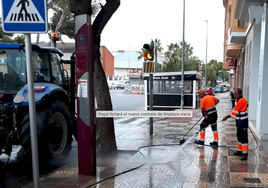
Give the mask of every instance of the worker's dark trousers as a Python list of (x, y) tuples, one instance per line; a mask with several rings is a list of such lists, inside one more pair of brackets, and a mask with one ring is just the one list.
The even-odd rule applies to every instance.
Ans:
[(205, 128), (207, 127), (211, 124), (212, 125), (211, 128), (213, 132), (214, 140), (216, 142), (218, 142), (219, 138), (218, 135), (217, 126), (216, 122), (217, 122), (218, 117), (217, 113), (215, 113), (207, 115), (207, 117), (205, 117), (200, 126), (200, 139), (201, 141), (205, 141)]
[(231, 99), (232, 105), (232, 110), (235, 106), (235, 99)]
[(237, 137), (238, 145), (237, 143), (238, 149), (238, 151), (242, 151), (243, 154), (247, 155), (248, 153), (248, 128), (237, 128)]

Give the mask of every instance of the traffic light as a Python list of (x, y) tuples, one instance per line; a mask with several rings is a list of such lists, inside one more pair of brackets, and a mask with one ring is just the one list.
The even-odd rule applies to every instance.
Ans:
[(143, 56), (146, 62), (146, 60), (153, 61), (154, 59), (154, 43), (150, 43), (152, 44), (145, 44), (144, 43), (143, 48), (147, 50), (148, 51), (143, 53)]

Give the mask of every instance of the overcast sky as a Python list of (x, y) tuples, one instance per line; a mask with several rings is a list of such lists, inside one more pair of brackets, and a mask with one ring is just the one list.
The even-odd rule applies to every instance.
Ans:
[[(160, 39), (164, 50), (166, 46), (172, 43), (178, 43), (182, 41), (183, 23), (183, 0), (137, 0), (133, 1), (127, 0), (121, 0), (121, 5), (111, 19), (103, 31), (102, 36), (101, 44), (106, 46), (110, 50), (140, 50), (144, 43), (148, 43), (152, 39)], [(206, 35), (207, 23), (203, 20), (208, 20), (208, 46), (207, 55), (208, 63), (212, 58), (222, 62), (223, 60), (224, 23), (224, 8), (222, 0), (185, 0), (185, 42), (190, 43), (194, 50), (194, 55), (205, 61), (206, 49)]]
[[(163, 48), (166, 49), (167, 45), (174, 43), (178, 43), (182, 41), (183, 23), (183, 0), (137, 0), (133, 1), (129, 0), (121, 0), (121, 5), (103, 30), (101, 41), (101, 45), (106, 46), (110, 51), (125, 50), (140, 50), (144, 43), (149, 43), (153, 39), (160, 39)], [(206, 35), (207, 23), (203, 20), (208, 20), (208, 42), (207, 59), (208, 63), (212, 58), (222, 62), (223, 60), (224, 23), (224, 9), (222, 0), (185, 0), (185, 42), (190, 43), (194, 50), (193, 55), (198, 57), (205, 62), (206, 50)], [(40, 41), (49, 40), (46, 34), (42, 36)], [(35, 35), (31, 35), (34, 42), (36, 39)]]

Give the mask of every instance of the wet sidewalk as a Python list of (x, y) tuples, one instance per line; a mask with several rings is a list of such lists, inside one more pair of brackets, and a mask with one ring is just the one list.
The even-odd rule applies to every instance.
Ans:
[[(97, 175), (93, 177), (88, 176), (78, 175), (78, 171), (77, 162), (73, 164), (69, 164), (43, 177), (40, 177), (40, 183), (42, 188), (77, 188), (96, 187), (111, 188), (115, 187), (130, 188), (138, 187), (159, 188), (174, 188), (172, 187), (192, 188), (247, 187), (268, 187), (268, 155), (249, 130), (249, 153), (247, 161), (241, 161), (239, 156), (232, 155), (237, 146), (235, 121), (231, 118), (224, 122), (219, 122), (224, 116), (230, 113), (231, 109), (228, 99), (224, 99), (217, 105), (218, 115), (219, 147), (210, 147), (209, 142), (213, 141), (213, 135), (209, 126), (206, 130), (206, 137), (205, 146), (200, 146), (193, 143), (194, 139), (198, 139), (199, 122), (185, 138), (186, 142), (181, 145), (179, 143), (180, 139), (201, 117), (199, 109), (192, 119), (181, 121), (174, 119), (157, 120), (154, 124), (154, 135), (149, 137), (149, 125), (145, 124), (132, 131), (117, 138), (117, 142), (119, 153), (118, 160), (109, 159), (106, 161), (98, 158), (97, 163)], [(26, 188), (33, 187), (32, 183), (23, 187)], [(102, 181), (101, 183), (93, 185), (98, 181)]]

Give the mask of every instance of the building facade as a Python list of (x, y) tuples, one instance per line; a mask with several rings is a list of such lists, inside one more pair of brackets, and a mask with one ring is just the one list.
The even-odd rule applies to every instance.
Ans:
[(107, 76), (109, 75), (109, 79), (112, 79), (112, 75), (114, 75), (114, 57), (110, 51), (104, 46), (102, 46), (100, 47), (101, 61), (103, 68), (104, 71)]
[[(231, 56), (234, 63), (234, 87), (239, 87), (243, 89), (244, 97), (248, 100), (249, 106), (249, 116), (250, 126), (254, 131), (260, 140), (263, 141), (268, 140), (268, 117), (266, 113), (268, 110), (268, 86), (268, 53), (264, 53), (268, 50), (268, 20), (267, 5), (266, 1), (260, 0), (223, 0), (224, 5), (226, 12), (226, 14), (231, 12), (231, 16), (225, 25), (226, 29), (231, 33), (225, 33), (228, 38), (228, 43), (225, 45), (240, 45), (241, 47), (236, 56)], [(244, 22), (244, 30), (237, 30), (233, 28), (231, 23), (237, 20), (240, 23)], [(223, 54), (229, 57), (228, 46)], [(226, 62), (225, 67), (228, 66), (228, 62)]]
[(140, 54), (136, 51), (116, 51), (118, 52), (113, 52), (115, 59), (115, 63), (114, 68), (115, 72), (114, 73), (114, 77), (117, 79), (129, 79), (129, 76), (134, 74), (135, 75), (141, 75), (142, 73), (142, 69), (143, 61), (144, 60), (139, 58)]
[[(101, 58), (100, 58), (105, 74), (111, 76), (110, 79), (112, 79), (112, 75), (114, 75), (114, 57), (110, 51), (104, 46), (100, 46), (100, 50)], [(62, 58), (64, 60), (70, 60), (70, 58), (72, 54), (75, 50), (75, 43), (73, 42), (64, 43), (64, 44), (60, 42), (57, 42), (57, 48), (61, 50), (63, 53), (64, 54)], [(49, 42), (40, 42), (39, 45), (44, 46), (51, 46), (51, 43)], [(70, 69), (70, 65), (65, 65), (64, 63), (64, 69), (68, 71), (69, 73)]]

